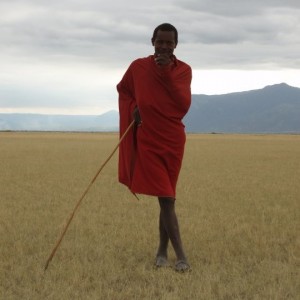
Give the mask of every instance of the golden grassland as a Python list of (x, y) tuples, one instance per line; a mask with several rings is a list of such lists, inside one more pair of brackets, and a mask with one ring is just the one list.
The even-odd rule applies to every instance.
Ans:
[[(0, 299), (234, 299), (299, 299), (300, 292), (299, 279), (300, 255), (299, 251), (300, 156), (300, 135), (188, 135), (184, 162), (178, 185), (176, 205), (185, 248), (193, 271), (180, 275), (172, 269), (155, 269), (153, 265), (158, 239), (158, 219), (159, 207), (156, 198), (141, 196), (138, 202), (117, 180), (117, 155), (108, 163), (83, 201), (47, 271), (43, 271), (44, 265), (76, 203), (103, 162), (118, 142), (118, 134), (90, 133), (19, 133), (1, 132), (0, 139)], [(175, 263), (175, 255), (171, 248), (169, 255), (171, 262)]]

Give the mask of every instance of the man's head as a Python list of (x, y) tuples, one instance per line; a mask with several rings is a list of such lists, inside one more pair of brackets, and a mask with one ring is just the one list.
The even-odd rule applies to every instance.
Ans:
[(158, 31), (163, 31), (174, 32), (175, 44), (176, 46), (178, 42), (178, 33), (176, 28), (172, 25), (168, 23), (163, 23), (155, 28), (154, 33), (153, 31), (152, 44), (153, 44), (157, 36)]
[(151, 38), (152, 44), (155, 48), (155, 53), (157, 54), (161, 54), (166, 53), (173, 54), (173, 52), (177, 45), (178, 41), (178, 33), (176, 28), (172, 25), (167, 23), (163, 23), (155, 28), (152, 39)]

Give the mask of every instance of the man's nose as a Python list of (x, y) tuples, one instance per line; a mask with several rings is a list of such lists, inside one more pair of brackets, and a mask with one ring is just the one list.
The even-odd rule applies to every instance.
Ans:
[(161, 47), (164, 48), (168, 48), (168, 43), (166, 42), (162, 42), (162, 43)]

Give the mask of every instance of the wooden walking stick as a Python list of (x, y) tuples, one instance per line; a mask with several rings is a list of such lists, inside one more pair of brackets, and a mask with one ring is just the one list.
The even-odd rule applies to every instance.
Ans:
[(61, 235), (46, 262), (45, 266), (44, 271), (46, 271), (50, 262), (54, 256), (71, 222), (75, 214), (83, 199), (88, 192), (90, 188), (93, 184), (100, 173), (104, 167), (108, 162), (116, 151), (124, 138), (132, 127), (134, 125), (135, 121), (133, 120), (120, 138), (118, 143), (112, 152), (101, 166), (97, 172), (80, 198), (77, 203), (71, 214), (69, 219)]

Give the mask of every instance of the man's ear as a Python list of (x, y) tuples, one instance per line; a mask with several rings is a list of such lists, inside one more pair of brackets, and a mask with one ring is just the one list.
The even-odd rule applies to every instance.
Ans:
[(151, 40), (152, 46), (154, 46), (154, 39), (152, 37)]

